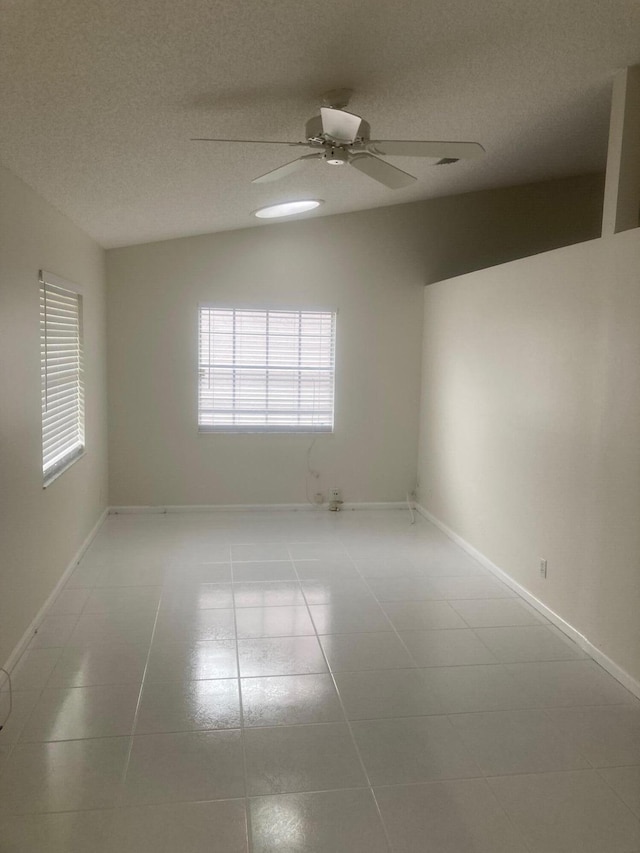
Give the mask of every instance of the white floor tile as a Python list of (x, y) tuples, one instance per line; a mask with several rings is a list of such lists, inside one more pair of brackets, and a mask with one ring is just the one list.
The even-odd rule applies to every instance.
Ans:
[(436, 578), (432, 581), (442, 598), (451, 600), (456, 599), (468, 600), (477, 599), (490, 599), (513, 598), (517, 595), (506, 585), (491, 577), (473, 576), (459, 577)]
[(97, 582), (104, 570), (104, 565), (88, 564), (83, 561), (71, 574), (65, 585), (65, 589), (89, 589), (95, 587)]
[(296, 573), (301, 581), (319, 580), (322, 581), (350, 581), (359, 580), (360, 576), (356, 568), (352, 562), (344, 558), (337, 559), (296, 561), (295, 564)]
[(184, 612), (176, 610), (164, 610), (159, 613), (155, 627), (154, 641), (161, 642), (193, 642), (223, 640), (230, 640), (235, 638), (235, 625), (233, 608), (228, 609), (199, 609), (189, 613), (185, 616)]
[(475, 665), (473, 666), (438, 667), (429, 670), (429, 677), (446, 711), (450, 713), (459, 713), (488, 710), (506, 710), (535, 707), (535, 697), (513, 678), (502, 665)]
[(379, 604), (373, 598), (370, 602), (347, 600), (338, 601), (330, 604), (310, 605), (309, 610), (318, 634), (368, 633), (392, 631), (393, 627)]
[(233, 564), (232, 573), (234, 582), (259, 582), (282, 581), (293, 581), (297, 579), (292, 561), (274, 561), (252, 562), (237, 562)]
[(315, 630), (306, 606), (296, 606), (292, 607), (273, 607), (239, 608), (236, 613), (236, 620), (237, 636), (242, 639), (268, 637), (304, 636), (315, 635)]
[(0, 776), (0, 812), (15, 813), (52, 812), (107, 808), (114, 806), (117, 799), (131, 739), (122, 737), (44, 743), (20, 744), (13, 749)]
[(476, 762), (447, 718), (443, 716), (425, 716), (356, 722), (352, 724), (355, 739), (372, 785), (395, 785), (445, 779), (478, 777), (482, 775)]
[(321, 637), (321, 644), (332, 672), (401, 668), (413, 667), (414, 663), (409, 653), (398, 636), (392, 632), (372, 633), (326, 635)]
[(369, 670), (336, 674), (336, 683), (348, 717), (353, 720), (359, 720), (439, 714), (443, 713), (443, 707), (428, 680), (414, 669), (389, 669), (385, 670)]
[(289, 551), (286, 544), (282, 543), (265, 543), (231, 544), (231, 558), (234, 563), (238, 562), (267, 561), (290, 561), (291, 559)]
[(48, 688), (59, 687), (84, 687), (102, 685), (141, 684), (148, 655), (148, 645), (141, 646), (101, 645), (88, 645), (81, 647), (70, 646), (63, 650), (47, 684)]
[(467, 627), (464, 621), (447, 601), (403, 601), (399, 602), (385, 602), (383, 606), (393, 625), (399, 631), (442, 629), (462, 629)]
[(132, 750), (120, 802), (120, 806), (238, 798), (244, 796), (242, 751), (240, 731), (235, 730), (143, 735), (134, 737)]
[(4, 750), (17, 742), (37, 703), (40, 695), (40, 691), (22, 691), (13, 693), (10, 701), (9, 691), (3, 691), (0, 695), (0, 724), (3, 728), (0, 732), (0, 745)]
[(249, 804), (254, 853), (293, 853), (300, 851), (307, 853), (389, 853), (383, 828), (371, 793), (367, 790), (358, 789), (312, 793), (286, 794), (249, 799)]
[(400, 636), (415, 662), (420, 667), (465, 665), (497, 663), (496, 659), (492, 653), (471, 629), (454, 629), (450, 630), (401, 631)]
[(241, 677), (318, 673), (327, 672), (327, 667), (317, 637), (304, 636), (302, 637), (284, 637), (247, 640), (242, 639), (238, 640), (238, 653)]
[(582, 755), (576, 745), (567, 740), (543, 711), (535, 710), (516, 710), (452, 715), (450, 721), (463, 740), (486, 775), (495, 776), (516, 773), (531, 773), (590, 768), (589, 763)]
[(377, 599), (381, 602), (410, 601), (442, 600), (446, 598), (437, 587), (434, 580), (410, 577), (384, 577), (380, 578), (372, 577), (368, 579), (368, 586)]
[(244, 726), (256, 726), (296, 725), (326, 722), (342, 721), (344, 717), (332, 679), (328, 674), (309, 674), (305, 675), (275, 676), (259, 678), (242, 678), (241, 683)]
[(63, 647), (69, 640), (79, 617), (75, 615), (65, 614), (47, 616), (40, 624), (29, 645), (28, 649), (44, 648)]
[(204, 730), (239, 728), (240, 720), (239, 691), (237, 679), (178, 681), (145, 684), (139, 706), (134, 734), (165, 733)]
[(367, 578), (388, 578), (411, 577), (418, 577), (423, 574), (419, 568), (409, 559), (398, 555), (392, 552), (387, 557), (375, 556), (368, 558), (361, 558), (356, 560), (356, 565), (361, 575)]
[(287, 606), (300, 606), (306, 604), (299, 582), (260, 582), (238, 583), (233, 585), (234, 600), (236, 608), (252, 607)]
[(453, 600), (452, 605), (462, 617), (469, 627), (492, 627), (546, 624), (546, 620), (522, 600), (510, 598), (494, 599)]
[(541, 626), (525, 626), (521, 627), (509, 627), (475, 628), (475, 634), (492, 652), (499, 661), (504, 663), (582, 659), (588, 657), (575, 644), (551, 627)]
[(526, 853), (527, 849), (515, 831), (484, 780), (466, 780), (394, 787), (376, 788), (375, 793), (394, 853), (423, 853), (430, 848), (438, 853)]
[(335, 604), (347, 601), (359, 601), (370, 604), (374, 601), (372, 593), (365, 582), (357, 576), (349, 578), (303, 580), (301, 584), (305, 599), (309, 605), (320, 605)]
[[(50, 677), (63, 651), (61, 647), (51, 648), (32, 648), (25, 651), (11, 673), (11, 683), (14, 691), (42, 690)], [(0, 679), (4, 679), (2, 683), (2, 689), (8, 689), (8, 681), (4, 678), (4, 674), (0, 674)]]
[(80, 687), (57, 689), (47, 689), (43, 692), (21, 734), (20, 742), (57, 741), (131, 735), (139, 693), (139, 685), (108, 685), (106, 686)]
[(91, 590), (87, 594), (86, 602), (82, 614), (105, 614), (126, 611), (156, 611), (160, 600), (161, 586), (148, 586), (132, 587), (126, 586), (124, 587), (103, 587)]
[(209, 563), (203, 562), (199, 563), (176, 565), (166, 567), (163, 574), (163, 581), (165, 586), (230, 583), (232, 579), (231, 563)]
[(81, 615), (78, 619), (66, 642), (71, 646), (82, 647), (94, 645), (103, 647), (109, 645), (140, 645), (149, 644), (153, 630), (156, 615), (153, 610), (146, 611), (120, 612)]
[(347, 559), (347, 550), (341, 545), (325, 542), (290, 542), (288, 545), (289, 552), (293, 561), (318, 560), (338, 561)]
[(244, 800), (227, 800), (221, 801), (177, 804), (116, 809), (113, 819), (113, 833), (106, 853), (161, 853), (175, 851), (186, 853), (248, 853), (246, 820)]
[(310, 791), (317, 791), (364, 786), (366, 782), (348, 727), (343, 722), (307, 726), (283, 726), (276, 728), (261, 728), (245, 729), (245, 747), (247, 770), (247, 791), (249, 795)]
[(234, 607), (232, 584), (200, 584), (184, 585), (168, 586), (163, 589), (160, 605), (160, 611), (172, 610), (185, 611), (193, 611), (203, 609), (226, 609)]
[(497, 797), (520, 832), (532, 853), (628, 853), (637, 849), (640, 844), (640, 823), (595, 771), (586, 770), (563, 773), (550, 773), (492, 778), (488, 780)]
[[(421, 517), (412, 526), (405, 512), (368, 511), (355, 513), (212, 513), (109, 517), (52, 607), (14, 673), (14, 710), (0, 736), (0, 850), (10, 853), (160, 853), (423, 853), (426, 845), (439, 853), (616, 853), (640, 853), (640, 703), (524, 601)], [(8, 689), (0, 684), (0, 725), (7, 715)], [(250, 808), (253, 842), (249, 840), (245, 808)], [(369, 783), (375, 784), (384, 830)]]
[(189, 681), (199, 679), (211, 679), (232, 678), (237, 676), (237, 658), (235, 641), (223, 641), (180, 643), (153, 642), (145, 676), (145, 682)]
[(108, 587), (158, 586), (162, 584), (165, 570), (161, 564), (144, 562), (140, 564), (132, 563), (120, 563), (106, 567), (99, 576), (95, 584), (97, 588)]
[(578, 705), (597, 705), (626, 703), (638, 705), (638, 701), (621, 685), (592, 660), (576, 660), (535, 663), (507, 664), (506, 668), (521, 685), (535, 697), (535, 703), (530, 707), (556, 707)]
[(59, 594), (48, 610), (48, 615), (65, 615), (72, 614), (79, 615), (82, 611), (86, 601), (90, 593), (89, 589), (77, 588), (65, 588)]
[(110, 809), (96, 811), (77, 811), (48, 814), (13, 815), (0, 818), (0, 849), (5, 853), (88, 853), (107, 853), (106, 847), (110, 832), (112, 817)]
[(640, 817), (640, 766), (631, 766), (627, 767), (614, 767), (601, 769), (599, 773), (635, 814), (638, 817)]
[(605, 707), (586, 707), (555, 709), (548, 709), (547, 715), (567, 742), (574, 744), (594, 766), (599, 767), (640, 764), (640, 703), (636, 705), (616, 705)]

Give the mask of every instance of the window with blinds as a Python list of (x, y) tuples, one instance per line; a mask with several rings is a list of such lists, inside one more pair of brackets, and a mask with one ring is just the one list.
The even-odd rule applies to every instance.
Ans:
[(334, 419), (334, 372), (336, 315), (332, 312), (230, 309), (201, 306), (199, 313), (199, 377), (198, 420), (199, 430), (205, 432), (332, 432)]
[(43, 473), (45, 485), (84, 452), (84, 412), (82, 330), (82, 297), (69, 283), (42, 271), (40, 281), (40, 317)]

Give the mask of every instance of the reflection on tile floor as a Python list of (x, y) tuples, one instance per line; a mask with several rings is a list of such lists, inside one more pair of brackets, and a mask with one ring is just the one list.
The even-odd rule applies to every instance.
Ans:
[[(446, 853), (640, 853), (640, 702), (511, 591), (422, 518), (413, 527), (404, 511), (178, 514), (109, 517), (42, 624), (14, 673), (14, 715), (0, 734), (0, 850), (4, 853), (175, 853), (423, 853), (426, 849)], [(8, 693), (0, 689), (0, 720), (6, 713)]]

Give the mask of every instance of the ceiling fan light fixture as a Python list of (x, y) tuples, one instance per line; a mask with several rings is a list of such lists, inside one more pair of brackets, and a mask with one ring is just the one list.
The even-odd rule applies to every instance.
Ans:
[(326, 152), (325, 157), (326, 162), (330, 165), (337, 166), (346, 165), (348, 162), (349, 156), (347, 151), (340, 148), (336, 148)]
[(323, 200), (314, 199), (316, 200), (301, 200), (281, 203), (267, 206), (254, 211), (254, 215), (259, 218), (278, 218), (285, 217), (307, 212), (315, 209), (323, 203)]

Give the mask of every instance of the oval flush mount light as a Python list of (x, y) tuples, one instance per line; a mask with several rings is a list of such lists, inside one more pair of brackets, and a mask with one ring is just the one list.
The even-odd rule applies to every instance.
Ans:
[(306, 212), (318, 208), (323, 202), (323, 200), (301, 200), (271, 205), (254, 211), (254, 215), (259, 218), (277, 218), (289, 216)]

